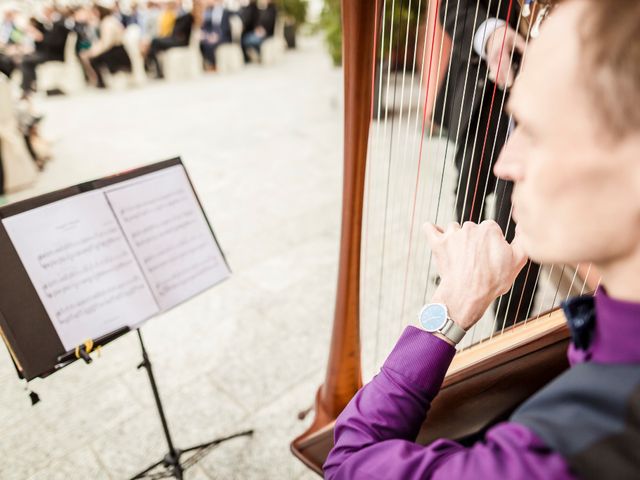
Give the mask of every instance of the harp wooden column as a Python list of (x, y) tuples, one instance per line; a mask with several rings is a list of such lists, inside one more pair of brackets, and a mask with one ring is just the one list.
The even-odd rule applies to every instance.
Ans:
[(342, 0), (344, 87), (344, 166), (341, 241), (337, 290), (333, 329), (326, 378), (316, 397), (315, 419), (309, 430), (299, 438), (305, 437), (335, 419), (362, 385), (360, 362), (360, 326), (359, 322), (360, 256), (366, 163), (369, 131), (371, 116), (372, 86), (371, 82), (374, 56), (375, 31), (377, 27), (378, 4), (377, 0)]

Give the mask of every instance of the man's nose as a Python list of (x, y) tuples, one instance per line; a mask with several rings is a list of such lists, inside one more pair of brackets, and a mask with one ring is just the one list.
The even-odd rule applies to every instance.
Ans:
[(522, 180), (524, 175), (524, 168), (522, 155), (523, 155), (522, 148), (519, 148), (518, 133), (516, 129), (509, 138), (503, 148), (493, 168), (495, 174), (498, 178), (515, 182)]

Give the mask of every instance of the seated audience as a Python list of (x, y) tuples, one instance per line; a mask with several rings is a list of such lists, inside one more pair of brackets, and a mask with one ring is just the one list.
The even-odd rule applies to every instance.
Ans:
[(36, 78), (36, 70), (37, 66), (51, 61), (64, 61), (65, 47), (69, 31), (64, 18), (57, 10), (50, 6), (44, 6), (42, 13), (42, 21), (34, 19), (31, 22), (28, 31), (35, 43), (35, 51), (23, 57), (20, 65), (20, 69), (23, 77), (22, 84), (23, 95), (26, 97), (35, 90)]
[(90, 50), (92, 46), (98, 39), (98, 22), (92, 8), (88, 7), (80, 7), (75, 9), (72, 15), (73, 23), (73, 31), (76, 35), (76, 54), (81, 62), (86, 80), (93, 84), (97, 84), (97, 79), (93, 70), (85, 53)]
[(158, 53), (177, 47), (185, 47), (189, 45), (193, 23), (193, 16), (189, 13), (184, 11), (180, 1), (172, 1), (167, 3), (165, 11), (160, 15), (159, 22), (159, 37), (153, 39), (146, 54), (145, 63), (148, 67), (154, 68), (156, 73), (156, 78), (165, 78), (158, 57)]
[(258, 61), (261, 46), (264, 41), (274, 35), (277, 12), (276, 7), (272, 0), (266, 0), (265, 4), (261, 8), (257, 8), (257, 14), (253, 13), (251, 9), (246, 12), (250, 15), (256, 15), (255, 24), (250, 23), (254, 20), (249, 17), (247, 24), (254, 29), (244, 33), (242, 39), (242, 47), (246, 63), (251, 60)]
[(200, 49), (205, 62), (205, 68), (215, 70), (216, 64), (216, 58), (215, 54), (218, 46), (223, 43), (227, 43), (231, 42), (231, 28), (229, 18), (231, 14), (224, 6), (222, 0), (205, 0), (205, 10), (203, 16), (203, 22), (201, 28), (201, 34)]
[(81, 53), (81, 57), (87, 59), (92, 71), (93, 71), (89, 76), (93, 85), (99, 88), (106, 88), (102, 71), (106, 69), (112, 74), (122, 71), (131, 72), (131, 61), (123, 45), (124, 28), (111, 9), (99, 5), (94, 7), (94, 13), (100, 19), (99, 30), (99, 39), (91, 45), (89, 49)]
[(20, 55), (24, 53), (22, 49), (22, 45), (25, 35), (18, 27), (16, 23), (17, 10), (11, 6), (4, 11), (4, 17), (0, 23), (0, 72), (9, 77), (10, 77), (17, 66)]

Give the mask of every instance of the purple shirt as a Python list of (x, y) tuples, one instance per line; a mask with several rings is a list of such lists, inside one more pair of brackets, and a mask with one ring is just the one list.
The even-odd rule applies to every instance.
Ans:
[[(358, 392), (338, 418), (335, 427), (335, 445), (324, 466), (325, 478), (333, 480), (342, 479), (460, 479), (464, 478), (545, 479), (570, 479), (575, 478), (562, 456), (548, 448), (529, 428), (514, 422), (503, 422), (490, 429), (483, 440), (470, 447), (464, 447), (455, 441), (440, 439), (424, 447), (414, 442), (431, 402), (438, 392), (455, 352), (454, 348), (444, 341), (415, 327), (407, 327), (377, 376)], [(569, 349), (569, 360), (572, 365), (587, 361), (599, 363), (640, 363), (640, 349), (636, 347), (640, 336), (640, 304), (615, 300), (609, 297), (601, 288), (595, 296), (595, 315), (597, 320), (587, 350), (581, 350), (572, 345)]]

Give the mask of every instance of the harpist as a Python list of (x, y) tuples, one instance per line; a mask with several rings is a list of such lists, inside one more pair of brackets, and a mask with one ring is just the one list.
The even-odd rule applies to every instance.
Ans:
[[(442, 281), (421, 317), (421, 325), (406, 329), (378, 375), (355, 396), (335, 423), (335, 446), (324, 466), (326, 479), (570, 479), (639, 479), (640, 471), (640, 107), (640, 3), (636, 0), (571, 0), (556, 8), (529, 51), (527, 61), (512, 91), (508, 107), (517, 124), (493, 170), (497, 176), (515, 182), (513, 201), (518, 230), (514, 243), (507, 243), (496, 223), (424, 226)], [(563, 305), (573, 337), (568, 355), (572, 367), (520, 406), (507, 421), (491, 427), (480, 441), (464, 446), (451, 440), (438, 440), (425, 447), (413, 443), (426, 411), (437, 394), (454, 352), (454, 346), (498, 295), (506, 291), (527, 257), (542, 263), (593, 263), (603, 277), (597, 295), (574, 298)]]

